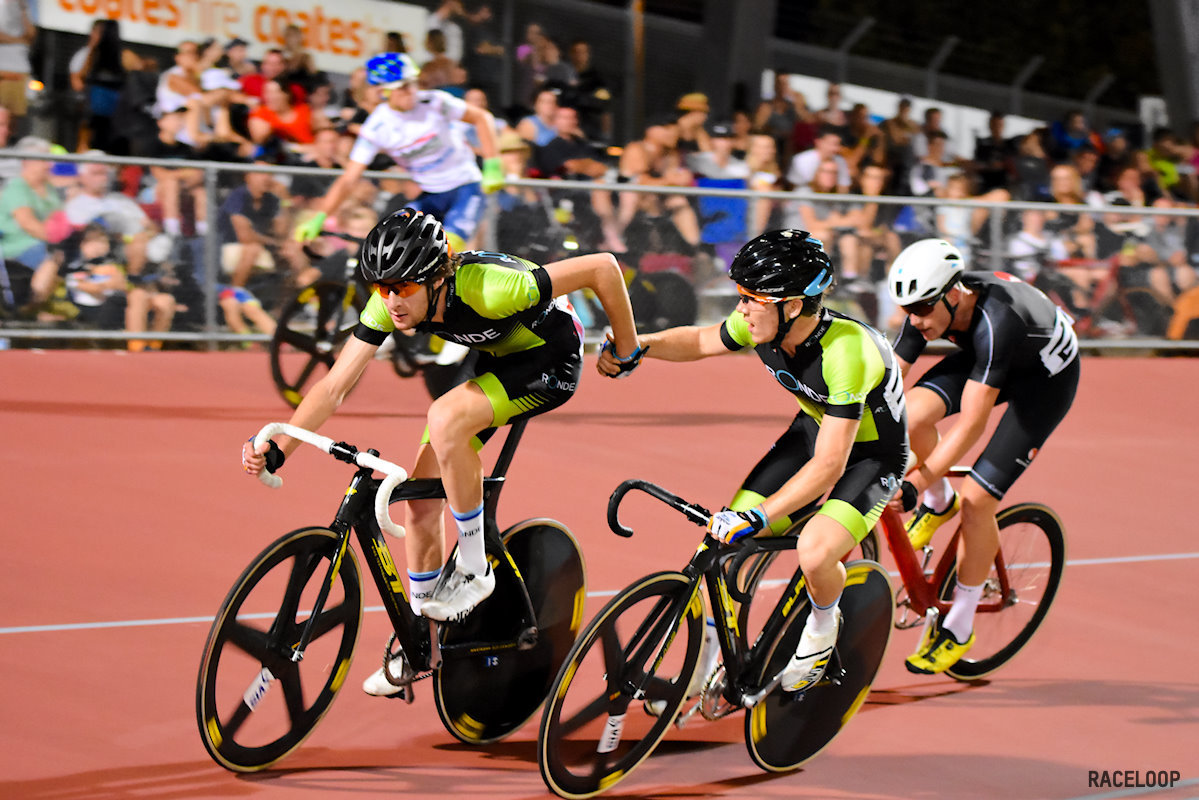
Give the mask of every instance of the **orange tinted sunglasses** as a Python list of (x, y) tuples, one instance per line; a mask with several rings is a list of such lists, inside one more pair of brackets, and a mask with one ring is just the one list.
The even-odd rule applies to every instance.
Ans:
[(373, 283), (372, 286), (384, 299), (394, 293), (403, 298), (411, 297), (417, 293), (422, 288), (422, 284), (410, 281), (394, 283)]
[(785, 302), (794, 298), (780, 297), (775, 297), (763, 295), (753, 292), (737, 284), (738, 294), (744, 299), (764, 305)]

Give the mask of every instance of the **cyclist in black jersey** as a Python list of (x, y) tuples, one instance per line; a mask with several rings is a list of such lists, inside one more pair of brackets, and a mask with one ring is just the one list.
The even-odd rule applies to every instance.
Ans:
[[(906, 512), (922, 502), (906, 526), (914, 547), (925, 547), (938, 527), (960, 511), (961, 548), (953, 606), (942, 621), (929, 626), (915, 654), (906, 660), (908, 671), (923, 674), (941, 673), (953, 665), (974, 645), (973, 617), (1000, 542), (995, 514), (1004, 495), (1030, 463), (1073, 403), (1080, 372), (1078, 344), (1069, 316), (1037, 289), (1007, 273), (967, 272), (960, 252), (947, 241), (932, 239), (915, 242), (898, 255), (888, 273), (891, 298), (908, 313), (894, 348), (905, 376), (930, 340), (945, 338), (961, 347), (926, 371), (907, 394), (911, 443), (918, 464), (903, 483), (899, 503)], [(1006, 402), (1007, 409), (957, 495), (944, 476), (981, 439), (993, 407)], [(959, 416), (942, 437), (935, 426), (946, 416)]]
[[(444, 500), (409, 501), (406, 505), (406, 544), (412, 608), (417, 613), (438, 621), (459, 621), (492, 592), (495, 580), (485, 556), (482, 532), (482, 464), (477, 452), (496, 427), (558, 407), (574, 394), (581, 376), (583, 329), (565, 294), (591, 288), (603, 307), (614, 333), (610, 349), (627, 354), (607, 373), (617, 377), (634, 370), (644, 351), (639, 345), (622, 271), (612, 254), (591, 254), (540, 266), (511, 255), (473, 251), (451, 256), (443, 226), (432, 216), (407, 207), (381, 221), (363, 241), (359, 259), (361, 271), (374, 288), (360, 322), (328, 373), (313, 386), (293, 415), (290, 424), (316, 431), (335, 411), (372, 361), (375, 351), (393, 331), (422, 330), (480, 351), (475, 377), (433, 401), (427, 415), (428, 424), (410, 474), (415, 478), (441, 478), (458, 528), (458, 553), (454, 572), (442, 576)], [(246, 472), (275, 471), (299, 443), (283, 436), (279, 444), (257, 453), (250, 442), (242, 446)], [(363, 684), (368, 693), (388, 696), (399, 691), (380, 670)]]
[[(840, 629), (839, 601), (846, 575), (840, 560), (865, 537), (898, 487), (908, 459), (907, 429), (901, 373), (886, 338), (864, 323), (823, 307), (821, 298), (833, 281), (833, 267), (820, 241), (797, 229), (767, 232), (743, 246), (729, 268), (741, 296), (735, 311), (724, 322), (706, 327), (677, 327), (641, 337), (648, 356), (670, 361), (688, 361), (754, 349), (774, 381), (796, 397), (800, 408), (793, 422), (749, 474), (727, 508), (711, 517), (708, 530), (725, 543), (769, 529), (779, 534), (803, 513), (818, 507), (817, 513), (804, 526), (795, 545), (813, 607), (794, 655), (783, 674), (783, 687), (800, 692), (821, 679)], [(702, 662), (692, 693), (701, 688), (712, 664)], [(616, 361), (601, 354), (601, 366), (613, 367)]]

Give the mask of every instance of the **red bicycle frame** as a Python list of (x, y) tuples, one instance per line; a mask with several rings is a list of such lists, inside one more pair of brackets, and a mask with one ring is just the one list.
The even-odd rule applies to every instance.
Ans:
[[(938, 599), (937, 592), (956, 565), (960, 528), (954, 532), (953, 537), (943, 551), (931, 575), (927, 574), (910, 542), (899, 513), (889, 506), (884, 508), (879, 520), (879, 525), (895, 560), (903, 584), (907, 592), (910, 608), (916, 615), (924, 617), (930, 608), (936, 608), (939, 615), (945, 615), (952, 603), (952, 597), (948, 600)], [(1001, 587), (996, 600), (980, 603), (976, 613), (995, 613), (1005, 608), (1004, 599), (1010, 595), (1010, 586), (1001, 549), (995, 555), (995, 569)]]

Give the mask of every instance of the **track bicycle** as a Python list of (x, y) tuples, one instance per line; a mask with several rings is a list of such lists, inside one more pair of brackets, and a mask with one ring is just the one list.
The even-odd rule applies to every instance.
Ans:
[[(792, 657), (810, 609), (802, 574), (797, 567), (752, 640), (749, 600), (764, 580), (767, 566), (780, 551), (794, 551), (794, 535), (749, 537), (725, 546), (706, 533), (701, 544), (682, 571), (652, 573), (632, 583), (604, 606), (575, 642), (556, 679), (543, 712), (538, 739), (538, 765), (548, 788), (563, 798), (587, 798), (613, 787), (650, 755), (681, 712), (699, 662), (706, 622), (701, 590), (706, 589), (723, 661), (707, 678), (695, 707), (707, 719), (718, 719), (745, 708), (745, 742), (752, 760), (765, 771), (780, 772), (796, 769), (823, 749), (847, 724), (867, 696), (889, 641), (894, 611), (892, 587), (882, 566), (870, 560), (847, 562), (846, 588), (839, 604), (844, 618), (833, 656), (823, 680), (802, 693), (786, 692), (781, 685), (782, 671)], [(647, 481), (628, 480), (618, 486), (609, 500), (608, 523), (622, 537), (633, 533), (618, 520), (618, 506), (631, 489), (643, 491), (705, 528), (711, 513)]]
[[(355, 328), (370, 296), (370, 290), (357, 274), (357, 256), (354, 250), (325, 255), (309, 244), (303, 250), (311, 261), (326, 261), (322, 268), (325, 277), (303, 288), (281, 307), (278, 323), (269, 345), (269, 359), (272, 379), (281, 397), (293, 408), (297, 407), (311, 386), (332, 365), (338, 353)], [(408, 378), (420, 374), (431, 396), (437, 397), (472, 376), (475, 353), (460, 345), (445, 342), (428, 334), (396, 332), (381, 349), (399, 377)], [(320, 237), (346, 241), (356, 246), (361, 244), (361, 239), (344, 233), (323, 231)]]
[[(347, 677), (361, 621), (363, 594), (358, 556), (349, 543), (353, 532), (394, 631), (383, 656), (384, 667), (397, 655), (403, 656), (403, 671), (398, 679), (386, 668), (388, 679), (402, 688), (397, 696), (411, 704), (415, 682), (430, 677), (438, 714), (449, 733), (466, 744), (497, 742), (523, 725), (541, 705), (581, 625), (585, 590), (584, 563), (576, 540), (562, 524), (547, 518), (528, 519), (499, 532), (495, 512), (507, 470), (528, 420), (513, 422), (490, 475), (484, 479), (484, 532), (488, 557), (496, 576), (496, 590), (459, 624), (435, 623), (412, 613), (401, 573), (382, 531), (401, 537), (404, 530), (390, 519), (390, 503), (446, 496), (440, 479), (408, 479), (404, 469), (368, 451), (283, 423), (271, 423), (256, 434), (256, 446), (282, 432), (357, 467), (328, 527), (304, 527), (286, 534), (264, 549), (239, 576), (221, 605), (205, 642), (196, 688), (197, 721), (203, 744), (214, 761), (233, 772), (252, 772), (266, 768), (298, 748), (324, 716)], [(264, 471), (260, 476), (267, 485), (278, 485), (279, 478)]]
[[(964, 682), (984, 677), (1007, 663), (1029, 642), (1045, 618), (1059, 588), (1065, 565), (1066, 545), (1063, 523), (1053, 510), (1044, 504), (1028, 502), (1007, 507), (997, 512), (1000, 546), (991, 570), (984, 583), (983, 594), (975, 616), (976, 644), (947, 674)], [(896, 628), (903, 629), (932, 624), (949, 610), (955, 589), (959, 531), (954, 532), (933, 568), (929, 568), (935, 552), (930, 543), (918, 554), (910, 543), (899, 513), (889, 506), (883, 512), (875, 529), (882, 532), (902, 580), (896, 596)], [(952, 467), (950, 476), (958, 479), (970, 473), (970, 467)], [(870, 538), (863, 545), (870, 546)]]

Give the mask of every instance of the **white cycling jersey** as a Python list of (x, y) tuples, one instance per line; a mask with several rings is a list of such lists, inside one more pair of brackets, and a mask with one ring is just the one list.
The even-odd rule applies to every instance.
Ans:
[(467, 107), (465, 102), (442, 91), (419, 91), (414, 109), (406, 112), (396, 111), (385, 102), (376, 107), (363, 124), (350, 155), (352, 161), (369, 165), (380, 152), (389, 156), (410, 174), (415, 182), (426, 192), (444, 192), (466, 184), (481, 182), (481, 175), (474, 154), (456, 123), (462, 119)]

